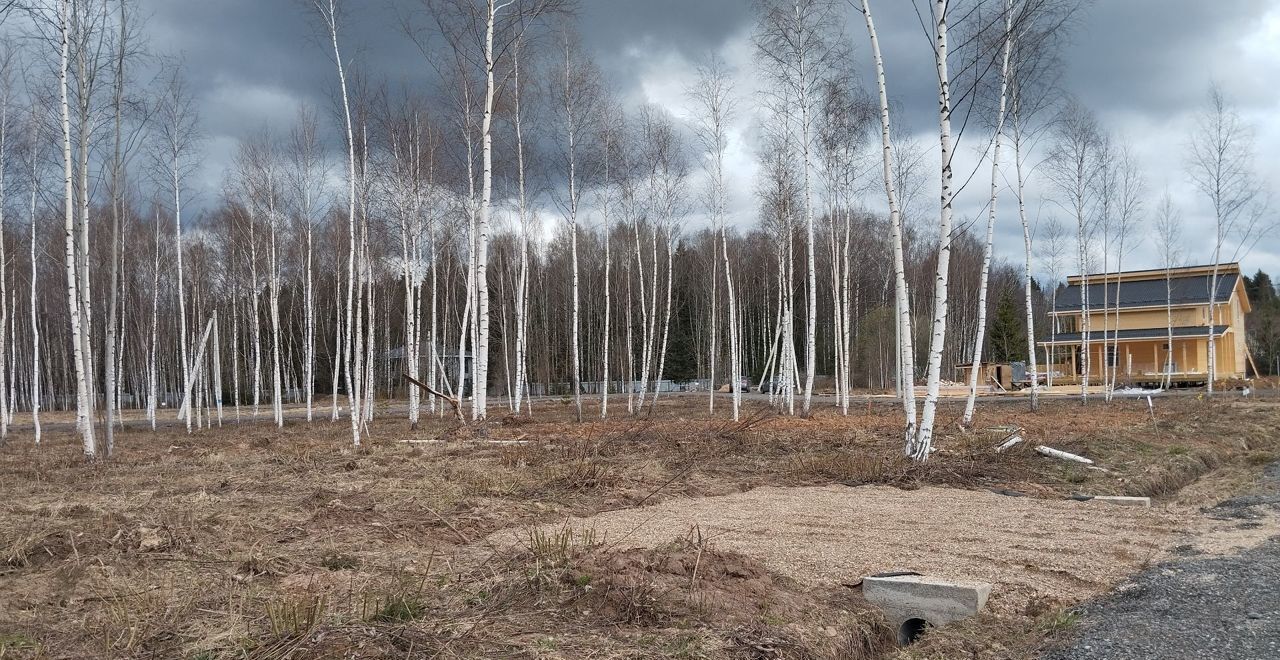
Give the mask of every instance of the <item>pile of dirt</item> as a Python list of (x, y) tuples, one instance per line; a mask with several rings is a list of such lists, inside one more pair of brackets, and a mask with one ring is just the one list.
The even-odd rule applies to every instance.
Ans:
[[(672, 639), (698, 640), (695, 648), (686, 648), (688, 657), (731, 655), (758, 658), (876, 658), (894, 646), (894, 634), (880, 614), (844, 588), (817, 589), (768, 570), (758, 559), (733, 551), (721, 550), (693, 531), (687, 537), (649, 548), (619, 548), (594, 542), (578, 545), (562, 542), (530, 544), (510, 557), (504, 571), (481, 587), (488, 593), (507, 593), (516, 610), (527, 610), (529, 616), (572, 620), (585, 629), (617, 629), (623, 639), (642, 639), (657, 631)], [(563, 528), (542, 539), (556, 539), (573, 532)], [(523, 599), (510, 595), (524, 593)]]

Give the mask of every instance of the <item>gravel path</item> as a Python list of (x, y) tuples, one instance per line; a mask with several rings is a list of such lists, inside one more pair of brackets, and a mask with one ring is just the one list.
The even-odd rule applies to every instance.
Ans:
[[(594, 528), (597, 538), (621, 547), (654, 547), (688, 535), (694, 526), (719, 549), (736, 551), (760, 559), (772, 570), (808, 584), (852, 583), (873, 572), (909, 570), (956, 579), (988, 581), (996, 585), (988, 607), (999, 612), (1020, 614), (1034, 601), (1077, 603), (1106, 592), (1153, 558), (1195, 520), (1163, 510), (1116, 507), (1096, 502), (1052, 501), (982, 492), (928, 487), (910, 491), (878, 486), (796, 488), (761, 488), (728, 496), (670, 500), (659, 505), (619, 511), (571, 521), (572, 528)], [(516, 529), (494, 534), (495, 543), (518, 543), (527, 530)]]
[[(1174, 658), (1211, 658), (1218, 660), (1280, 659), (1280, 536), (1259, 546), (1231, 557), (1193, 556), (1171, 560), (1146, 570), (1115, 593), (1084, 608), (1080, 637), (1073, 646), (1047, 655), (1048, 660), (1068, 660)], [(1280, 512), (1280, 463), (1268, 468), (1263, 485), (1256, 494), (1230, 499), (1204, 512), (1213, 519), (1235, 521), (1236, 526), (1248, 530), (1269, 512)]]

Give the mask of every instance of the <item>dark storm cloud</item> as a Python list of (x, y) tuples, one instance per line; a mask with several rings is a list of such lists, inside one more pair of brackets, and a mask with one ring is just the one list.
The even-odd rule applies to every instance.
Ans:
[[(1204, 226), (1206, 210), (1187, 185), (1180, 150), (1210, 80), (1219, 80), (1249, 118), (1260, 124), (1259, 153), (1280, 149), (1280, 133), (1259, 120), (1280, 111), (1280, 68), (1270, 62), (1262, 19), (1270, 16), (1280, 31), (1280, 14), (1273, 0), (1098, 0), (1086, 7), (1063, 53), (1063, 87), (1097, 113), (1103, 124), (1134, 144), (1148, 173), (1150, 209), (1162, 188), (1170, 185), (1192, 228)], [(311, 103), (324, 118), (334, 119), (335, 78), (325, 43), (318, 41), (307, 3), (297, 0), (142, 0), (152, 17), (147, 29), (155, 52), (183, 53), (208, 140), (202, 177), (206, 201), (215, 194), (238, 140), (268, 124), (280, 131), (292, 124), (298, 102)], [(752, 83), (750, 38), (755, 20), (752, 0), (580, 0), (577, 27), (585, 47), (614, 91), (628, 103), (652, 100), (679, 114), (692, 68), (709, 52), (720, 52), (741, 69), (744, 82)], [(353, 70), (370, 80), (384, 80), (435, 94), (435, 72), (400, 26), (402, 17), (413, 16), (418, 26), (431, 26), (423, 0), (350, 0), (342, 39)], [(891, 97), (901, 109), (901, 128), (917, 135), (927, 153), (924, 163), (932, 169), (937, 149), (936, 85), (930, 45), (908, 0), (875, 1)], [(841, 27), (865, 86), (872, 84), (865, 30), (859, 15), (846, 9)], [(751, 224), (754, 145), (742, 145), (737, 200), (739, 223)], [(973, 184), (958, 201), (958, 213), (969, 218), (981, 217), (986, 185)], [(1019, 255), (1020, 231), (1012, 221), (998, 226), (997, 249), (1013, 260)], [(1264, 267), (1280, 270), (1280, 241), (1263, 239), (1255, 253)], [(960, 157), (974, 170), (984, 138), (974, 129), (960, 145)], [(1280, 167), (1267, 160), (1259, 162), (1266, 183), (1274, 187)], [(926, 213), (935, 194), (927, 189), (919, 210)], [(1013, 217), (1002, 204), (1002, 217)]]
[(1163, 119), (1202, 103), (1209, 80), (1228, 74), (1231, 67), (1240, 65), (1237, 40), (1255, 28), (1266, 9), (1275, 7), (1273, 0), (1214, 0), (1210, 3), (1181, 0), (1099, 0), (1084, 12), (1073, 42), (1063, 54), (1068, 63), (1063, 84), (1088, 107), (1102, 113), (1139, 111), (1155, 120)]
[[(1139, 110), (1154, 115), (1177, 113), (1203, 99), (1203, 84), (1215, 70), (1229, 64), (1233, 35), (1242, 34), (1270, 3), (1266, 0), (1100, 0), (1087, 9), (1066, 54), (1065, 86), (1098, 112)], [(321, 103), (332, 88), (333, 72), (323, 43), (317, 42), (307, 3), (300, 0), (219, 0), (208, 3), (183, 0), (144, 0), (153, 17), (148, 29), (157, 52), (184, 53), (189, 77), (197, 93), (220, 104), (236, 102), (235, 90), (270, 90)], [(625, 95), (637, 81), (637, 66), (647, 59), (674, 53), (693, 62), (752, 28), (754, 16), (751, 0), (582, 0), (578, 31), (608, 80)], [(413, 15), (420, 26), (428, 24), (423, 0), (349, 2), (343, 37), (355, 68), (377, 78), (427, 85), (432, 71), (400, 27), (401, 16)], [(877, 9), (891, 94), (902, 104), (908, 126), (921, 131), (932, 126), (935, 90), (928, 45), (909, 2), (880, 2)], [(235, 132), (237, 126), (289, 118), (206, 113), (203, 118), (210, 133)], [(855, 45), (855, 61), (866, 71), (865, 35), (852, 10), (846, 12), (845, 36)], [(252, 104), (253, 93), (242, 99)]]
[(581, 6), (581, 21), (579, 29), (585, 46), (592, 52), (605, 77), (624, 94), (636, 83), (637, 65), (646, 58), (675, 53), (690, 61), (702, 60), (708, 53), (719, 51), (728, 39), (750, 28), (754, 17), (750, 0), (662, 0), (640, 1), (616, 0), (586, 0)]

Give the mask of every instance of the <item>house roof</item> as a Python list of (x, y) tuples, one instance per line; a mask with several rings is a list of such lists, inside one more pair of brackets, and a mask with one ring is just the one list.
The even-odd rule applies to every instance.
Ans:
[[(1128, 308), (1170, 305), (1209, 304), (1209, 293), (1212, 276), (1207, 274), (1174, 276), (1169, 280), (1169, 290), (1164, 278), (1088, 284), (1088, 301), (1091, 309), (1101, 309), (1104, 304), (1104, 285), (1106, 306), (1113, 308), (1117, 305), (1121, 308)], [(1081, 307), (1081, 285), (1073, 284), (1058, 292), (1054, 307), (1055, 312), (1079, 311)], [(1218, 275), (1216, 302), (1228, 302), (1240, 276), (1237, 272), (1225, 272)]]
[[(1164, 328), (1109, 331), (1105, 336), (1106, 341), (1129, 341), (1166, 339), (1169, 335), (1169, 330)], [(1189, 338), (1208, 337), (1209, 326), (1190, 326), (1188, 327), (1173, 327), (1172, 332), (1174, 338)], [(1082, 337), (1082, 333), (1057, 333), (1052, 342), (1039, 342), (1043, 344), (1080, 344)], [(1104, 341), (1104, 333), (1100, 330), (1090, 331), (1090, 344)], [(1228, 330), (1230, 326), (1220, 325), (1213, 328), (1214, 336), (1221, 336)]]
[[(1193, 275), (1211, 274), (1216, 268), (1213, 264), (1196, 265), (1138, 270), (1132, 270), (1119, 272), (1091, 273), (1086, 276), (1078, 275), (1070, 275), (1067, 279), (1068, 284), (1079, 283), (1084, 277), (1093, 282), (1105, 279), (1112, 280), (1118, 279), (1125, 282), (1149, 279), (1156, 279), (1163, 280), (1167, 274), (1178, 277)], [(1228, 273), (1241, 273), (1240, 265), (1236, 262), (1225, 262), (1217, 265), (1216, 270), (1221, 275)]]

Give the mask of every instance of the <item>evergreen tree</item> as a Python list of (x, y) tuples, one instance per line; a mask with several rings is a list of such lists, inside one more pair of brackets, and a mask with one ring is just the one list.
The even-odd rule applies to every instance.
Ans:
[(999, 298), (991, 325), (989, 353), (993, 362), (1008, 362), (1025, 360), (1026, 332), (1025, 321), (1018, 302), (1009, 291), (1004, 291)]
[(1264, 375), (1280, 375), (1280, 295), (1269, 275), (1259, 270), (1252, 278), (1246, 277), (1244, 282), (1246, 291), (1252, 306), (1252, 313), (1246, 317), (1246, 324), (1248, 344), (1257, 369)]

